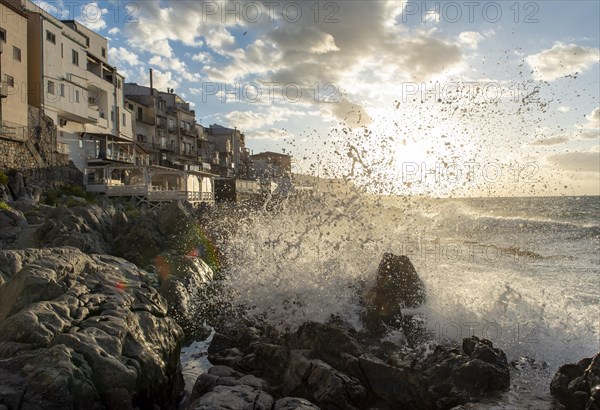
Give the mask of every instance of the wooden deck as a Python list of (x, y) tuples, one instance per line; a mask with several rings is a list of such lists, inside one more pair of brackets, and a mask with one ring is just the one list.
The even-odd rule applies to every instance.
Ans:
[(186, 201), (192, 203), (214, 203), (214, 179), (215, 175), (200, 171), (186, 171), (155, 166), (131, 165), (107, 165), (100, 167), (88, 167), (85, 171), (85, 184), (88, 192), (94, 192), (103, 194), (109, 197), (129, 197), (137, 199), (139, 203), (150, 203), (154, 204), (175, 201)]

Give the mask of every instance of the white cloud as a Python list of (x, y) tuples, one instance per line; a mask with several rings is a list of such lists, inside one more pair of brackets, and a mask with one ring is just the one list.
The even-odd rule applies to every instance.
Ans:
[(600, 107), (598, 107), (593, 110), (589, 115), (586, 115), (586, 118), (587, 122), (581, 126), (583, 127), (581, 128), (590, 129), (600, 129)]
[(550, 137), (537, 139), (530, 143), (529, 145), (534, 146), (549, 146), (554, 145), (563, 144), (569, 141), (569, 138), (566, 136), (557, 136), (553, 137)]
[(482, 35), (477, 32), (471, 31), (467, 31), (465, 32), (461, 32), (459, 35), (459, 40), (466, 45), (472, 49), (477, 49), (480, 41), (484, 38)]
[(570, 111), (571, 109), (571, 107), (567, 106), (561, 106), (557, 108), (558, 111), (564, 113), (566, 113)]
[(286, 130), (280, 129), (275, 129), (274, 128), (267, 130), (255, 131), (251, 133), (246, 134), (248, 139), (255, 140), (272, 140), (276, 141), (288, 138), (293, 138), (293, 135)]
[(171, 70), (182, 77), (182, 79), (192, 82), (199, 81), (202, 79), (199, 73), (194, 73), (190, 72), (185, 62), (175, 57), (171, 58), (166, 58), (156, 55), (147, 62), (151, 65), (156, 66), (166, 71)]
[(51, 4), (47, 2), (41, 0), (37, 0), (33, 2), (33, 3), (47, 13), (51, 15), (56, 18), (61, 20), (70, 18), (69, 12), (69, 8), (65, 8), (58, 4)]
[(124, 64), (131, 66), (137, 66), (141, 65), (138, 55), (130, 51), (123, 47), (110, 47), (108, 51), (108, 58), (110, 63), (118, 67)]
[(108, 30), (108, 34), (114, 36), (118, 34), (119, 32), (120, 34), (120, 29), (116, 27), (114, 27)]
[(565, 152), (552, 155), (548, 157), (548, 161), (553, 165), (565, 170), (581, 172), (589, 172), (600, 173), (600, 153), (596, 146), (589, 151), (585, 152)]
[(91, 2), (82, 4), (79, 17), (75, 19), (80, 23), (84, 25), (88, 28), (94, 31), (100, 31), (106, 27), (107, 27), (107, 24), (103, 17), (108, 13), (108, 9), (102, 7), (96, 2)]
[(600, 49), (584, 47), (574, 44), (564, 44), (557, 41), (552, 48), (543, 50), (539, 53), (528, 56), (524, 59), (533, 70), (533, 76), (535, 80), (553, 81), (564, 76), (571, 75), (584, 71), (588, 69), (599, 61)]

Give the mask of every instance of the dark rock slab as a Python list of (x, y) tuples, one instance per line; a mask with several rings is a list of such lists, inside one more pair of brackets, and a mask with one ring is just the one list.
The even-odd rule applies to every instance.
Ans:
[(380, 263), (374, 288), (364, 296), (367, 310), (364, 320), (367, 329), (375, 334), (383, 333), (385, 325), (400, 329), (402, 325), (402, 309), (419, 307), (426, 300), (425, 286), (408, 257), (403, 255), (399, 256), (389, 253), (385, 253)]
[(65, 408), (104, 408), (113, 409), (134, 408), (174, 408), (184, 386), (179, 361), (180, 345), (183, 335), (180, 327), (167, 314), (167, 303), (147, 282), (147, 274), (124, 260), (104, 255), (86, 255), (73, 248), (56, 248), (0, 252), (0, 403), (10, 408), (60, 409)]
[(600, 352), (591, 358), (585, 358), (574, 364), (566, 364), (560, 367), (551, 382), (550, 389), (552, 395), (562, 408), (569, 410), (595, 410), (600, 409)]

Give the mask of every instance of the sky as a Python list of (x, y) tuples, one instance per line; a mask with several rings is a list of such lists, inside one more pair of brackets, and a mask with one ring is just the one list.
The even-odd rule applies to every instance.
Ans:
[(448, 196), (600, 195), (600, 70), (600, 2), (594, 1), (437, 1), (136, 1), (64, 2), (35, 2), (60, 19), (76, 19), (109, 39), (109, 61), (131, 82), (149, 85), (148, 68), (154, 69), (154, 85), (160, 90), (172, 89), (192, 104), (199, 122), (205, 126), (216, 123), (241, 129), (253, 154), (267, 150), (292, 154), (294, 171), (325, 177), (345, 177), (372, 193)]

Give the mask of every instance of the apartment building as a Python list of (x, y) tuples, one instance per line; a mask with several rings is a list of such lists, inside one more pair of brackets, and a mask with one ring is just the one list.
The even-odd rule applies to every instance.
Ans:
[(209, 140), (209, 129), (205, 127), (200, 124), (196, 124), (196, 133), (198, 138), (197, 142), (198, 146), (197, 157), (198, 155), (198, 164), (201, 165), (202, 169), (206, 171), (210, 171), (213, 164), (218, 166), (218, 153), (215, 153), (213, 148)]
[(282, 178), (291, 178), (291, 167), (292, 159), (290, 155), (268, 151), (249, 156), (252, 164), (252, 172), (253, 176), (262, 180), (274, 180)]
[(27, 26), (28, 22), (27, 15), (18, 8), (4, 0), (0, 0), (0, 135), (11, 138), (22, 139), (28, 123), (28, 97), (27, 93), (28, 85), (27, 71), (28, 61)]
[(236, 177), (245, 179), (249, 178), (251, 172), (249, 151), (245, 145), (245, 135), (235, 128), (229, 128), (216, 124), (212, 124), (209, 128), (209, 141), (213, 143), (214, 149), (218, 154), (218, 165), (213, 166), (213, 172), (217, 173), (223, 177)]
[(108, 40), (75, 21), (60, 21), (29, 0), (7, 0), (27, 13), (27, 65), (28, 103), (53, 120), (57, 127), (59, 150), (67, 154), (78, 168), (83, 170), (89, 163), (98, 164), (110, 162), (132, 163), (134, 151), (131, 112), (125, 109), (122, 88), (124, 80), (107, 61)]
[(158, 91), (151, 87), (141, 86), (134, 83), (126, 83), (125, 88), (126, 98), (132, 102), (133, 109), (142, 114), (147, 113), (150, 117), (154, 116), (156, 124), (154, 128), (150, 128), (147, 122), (136, 120), (136, 127), (135, 131), (138, 145), (151, 148), (158, 153), (155, 157), (159, 165), (186, 170), (197, 170), (201, 168), (198, 162), (198, 137), (195, 118), (195, 111), (190, 109), (189, 103), (185, 101), (171, 90), (164, 92)]

